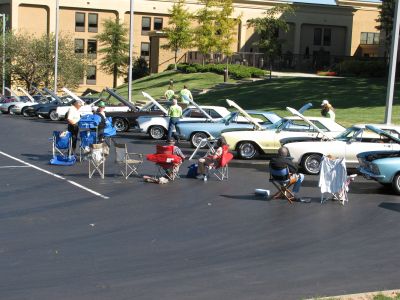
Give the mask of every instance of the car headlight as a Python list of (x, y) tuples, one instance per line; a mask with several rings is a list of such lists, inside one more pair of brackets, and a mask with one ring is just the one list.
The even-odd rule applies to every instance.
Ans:
[(374, 163), (370, 163), (370, 166), (371, 172), (377, 175), (381, 174), (380, 173), (379, 167)]

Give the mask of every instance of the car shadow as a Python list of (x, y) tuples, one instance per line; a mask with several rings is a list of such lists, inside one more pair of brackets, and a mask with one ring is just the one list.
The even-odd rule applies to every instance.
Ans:
[(400, 212), (400, 203), (383, 202), (379, 204), (378, 207), (394, 211), (399, 212)]

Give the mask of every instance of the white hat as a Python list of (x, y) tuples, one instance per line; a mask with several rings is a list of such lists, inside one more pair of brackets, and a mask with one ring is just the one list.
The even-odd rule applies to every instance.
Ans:
[(325, 100), (322, 101), (321, 106), (323, 106), (329, 104), (329, 101), (325, 99)]

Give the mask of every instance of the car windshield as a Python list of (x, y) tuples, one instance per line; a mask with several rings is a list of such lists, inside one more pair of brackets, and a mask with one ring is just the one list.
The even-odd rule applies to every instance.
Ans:
[(363, 130), (362, 128), (354, 127), (350, 127), (336, 137), (335, 139), (341, 141), (351, 141), (349, 140), (354, 139), (359, 135), (360, 135)]

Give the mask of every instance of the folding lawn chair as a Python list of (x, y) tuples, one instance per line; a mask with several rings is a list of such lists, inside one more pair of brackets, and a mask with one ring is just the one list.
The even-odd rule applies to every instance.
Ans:
[(115, 162), (121, 166), (121, 173), (127, 180), (129, 176), (134, 173), (137, 175), (139, 175), (137, 171), (138, 169), (138, 165), (142, 164), (143, 162), (143, 154), (135, 153), (129, 153), (128, 150), (127, 145), (114, 142), (115, 152)]
[(182, 158), (178, 156), (173, 154), (173, 146), (168, 145), (164, 146), (160, 145), (157, 145), (157, 152), (154, 154), (149, 154), (145, 157), (150, 161), (155, 162), (158, 170), (158, 176), (162, 177), (166, 177), (173, 182), (176, 178), (179, 178), (179, 169), (182, 162)]
[[(327, 199), (338, 200), (343, 206), (348, 200), (348, 187), (351, 181), (354, 180), (355, 175), (347, 176), (346, 164), (344, 158), (339, 158), (333, 159), (327, 156), (323, 156), (321, 161), (321, 165), (319, 182), (319, 186), (321, 190), (321, 203), (324, 203)], [(327, 194), (327, 198), (323, 196)]]
[[(206, 176), (212, 175), (216, 176), (220, 181), (222, 181), (229, 178), (228, 166), (229, 162), (233, 159), (233, 154), (228, 151), (229, 149), (228, 145), (223, 145), (222, 148), (222, 154), (219, 160), (212, 164), (207, 166), (208, 175)], [(213, 148), (209, 148), (213, 150), (215, 149)]]
[(76, 162), (76, 158), (72, 153), (72, 134), (68, 131), (53, 131), (52, 142), (52, 151), (53, 157), (50, 161), (50, 164), (57, 165), (72, 165)]
[(97, 132), (86, 130), (82, 131), (81, 130), (79, 134), (80, 138), (79, 153), (80, 157), (80, 161), (82, 161), (82, 158), (86, 155), (90, 154), (91, 149), (90, 147), (98, 142), (98, 139)]
[(92, 177), (96, 172), (100, 175), (102, 179), (104, 179), (105, 169), (106, 154), (108, 147), (103, 143), (99, 144), (93, 144), (91, 147), (91, 151), (89, 157), (89, 178), (93, 178)]
[(274, 169), (270, 168), (270, 177), (269, 181), (275, 186), (278, 191), (270, 198), (273, 199), (279, 199), (284, 198), (290, 202), (292, 204), (295, 199), (295, 197), (289, 188), (295, 183), (291, 181), (289, 170), (287, 166), (286, 168), (277, 170), (278, 169)]

